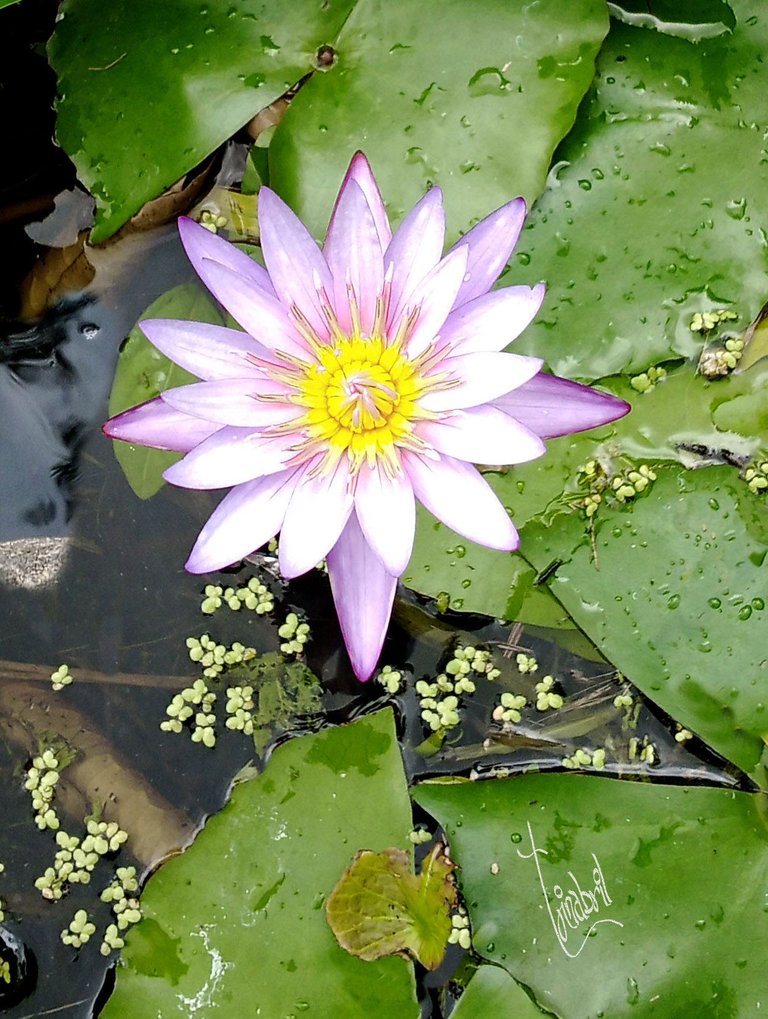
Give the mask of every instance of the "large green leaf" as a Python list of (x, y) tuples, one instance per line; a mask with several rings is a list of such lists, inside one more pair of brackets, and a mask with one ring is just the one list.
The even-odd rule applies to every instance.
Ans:
[(376, 1015), (417, 1019), (412, 965), (397, 957), (366, 963), (339, 948), (326, 922), (323, 904), (356, 849), (405, 845), (412, 818), (391, 712), (387, 710), (344, 727), (293, 740), (276, 751), (263, 775), (235, 787), (229, 804), (209, 822), (190, 850), (164, 866), (151, 880), (142, 898), (143, 921), (129, 933), (115, 992), (103, 1013), (105, 1019), (123, 1019), (128, 1016), (188, 1017), (199, 1012), (234, 1019), (250, 1016), (278, 1017), (308, 1014), (343, 1016)]
[(164, 2), (118, 0), (106, 6), (98, 0), (66, 0), (48, 51), (59, 78), (57, 138), (77, 167), (79, 177), (97, 199), (97, 219), (91, 240), (102, 242), (145, 203), (181, 177), (315, 66), (315, 53), (321, 45), (331, 42), (350, 11), (351, 0), (298, 0), (277, 4), (262, 0), (207, 0), (175, 0)]
[(451, 1014), (451, 1019), (540, 1019), (542, 1013), (503, 968), (485, 965), (479, 968), (462, 995), (456, 1008)]
[[(614, 424), (579, 435), (550, 441), (544, 458), (500, 472), (485, 474), (520, 529), (531, 520), (549, 520), (555, 510), (584, 497), (575, 480), (579, 465), (593, 457), (622, 467), (623, 456), (648, 461), (670, 460), (687, 464), (711, 453), (715, 459), (749, 457), (768, 446), (768, 417), (765, 394), (768, 383), (768, 365), (762, 362), (746, 372), (710, 382), (687, 365), (681, 365), (651, 391), (640, 396), (624, 378), (605, 380), (603, 386), (634, 405), (631, 414)], [(507, 555), (484, 548), (460, 538), (424, 513), (420, 515), (413, 555), (403, 579), (410, 586), (433, 597), (441, 596), (453, 608), (549, 626), (567, 626), (567, 617), (543, 586), (534, 583), (537, 572), (524, 560), (529, 548), (524, 537), (520, 555)]]
[[(581, 776), (528, 776), (512, 780), (419, 787), (415, 797), (445, 828), (470, 912), (475, 951), (504, 967), (532, 992), (540, 1005), (562, 1019), (706, 1017), (758, 1017), (768, 1003), (763, 947), (768, 936), (768, 847), (761, 796), (713, 789), (668, 787)], [(573, 928), (564, 923), (565, 944), (556, 932), (558, 903), (577, 891), (577, 882), (589, 907), (588, 892), (595, 896), (598, 910)], [(606, 898), (594, 885), (602, 877)], [(592, 937), (585, 936), (593, 923), (608, 920), (592, 930)]]
[(318, 235), (323, 232), (341, 176), (355, 149), (364, 148), (377, 174), (392, 217), (397, 221), (432, 182), (445, 188), (450, 235), (467, 229), (474, 221), (520, 193), (531, 201), (541, 192), (554, 148), (571, 127), (579, 101), (592, 81), (594, 58), (609, 24), (603, 0), (553, 0), (543, 5), (504, 0), (427, 0), (421, 3), (392, 3), (379, 0), (360, 0), (335, 42), (337, 62), (324, 73), (315, 75), (299, 93), (275, 135), (270, 151), (271, 182)]
[(763, 498), (752, 494), (732, 466), (687, 471), (671, 467), (661, 470), (649, 494), (630, 508), (602, 506), (596, 517), (594, 551), (581, 514), (566, 513), (556, 516), (551, 525), (531, 522), (523, 532), (525, 555), (541, 570), (554, 560), (561, 562), (550, 582), (552, 591), (610, 661), (655, 702), (725, 756), (749, 772), (756, 767), (768, 728), (765, 691), (768, 673), (765, 645), (766, 554), (768, 550), (768, 509)]
[(615, 23), (599, 56), (597, 82), (573, 132), (559, 150), (549, 189), (540, 199), (523, 234), (508, 282), (547, 280), (549, 291), (543, 310), (515, 349), (542, 355), (557, 374), (586, 379), (642, 368), (666, 358), (696, 354), (700, 338), (689, 329), (692, 312), (715, 302), (732, 305), (744, 327), (761, 307), (767, 294), (764, 223), (768, 217), (768, 165), (764, 139), (768, 125), (764, 63), (768, 39), (768, 20), (762, 0), (739, 0), (732, 5), (739, 21), (733, 33), (695, 43)]
[[(109, 402), (109, 414), (113, 415), (153, 398), (166, 389), (198, 381), (195, 377), (160, 353), (147, 339), (139, 327), (135, 326), (121, 350)], [(179, 458), (178, 454), (115, 440), (113, 445), (116, 457), (132, 490), (140, 499), (148, 499), (158, 491), (163, 484), (162, 472)], [(143, 318), (173, 318), (223, 324), (223, 319), (199, 283), (179, 285), (160, 297), (144, 313)]]

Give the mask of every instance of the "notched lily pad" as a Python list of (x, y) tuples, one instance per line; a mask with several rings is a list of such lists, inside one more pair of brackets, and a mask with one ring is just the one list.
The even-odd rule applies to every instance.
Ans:
[(360, 851), (327, 900), (326, 911), (329, 923), (340, 945), (352, 954), (369, 961), (396, 954), (408, 954), (430, 970), (437, 969), (444, 955), (451, 928), (450, 912), (456, 901), (456, 889), (452, 876), (455, 865), (446, 857), (443, 846), (437, 845), (425, 861), (420, 876), (412, 874), (409, 853), (396, 848), (389, 848), (377, 853), (367, 850)]

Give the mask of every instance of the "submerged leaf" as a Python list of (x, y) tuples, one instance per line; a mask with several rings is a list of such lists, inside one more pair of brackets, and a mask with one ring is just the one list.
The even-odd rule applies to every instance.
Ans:
[(381, 852), (360, 851), (329, 897), (326, 906), (328, 921), (341, 946), (352, 954), (368, 961), (399, 953), (408, 953), (430, 971), (436, 969), (442, 960), (451, 929), (450, 912), (456, 901), (456, 888), (452, 878), (453, 865), (444, 852), (444, 847), (437, 845), (425, 861), (420, 876), (412, 875), (409, 853), (391, 847)]
[[(166, 389), (197, 381), (195, 377), (171, 361), (151, 344), (139, 327), (135, 326), (122, 348), (109, 400), (109, 416), (154, 398)], [(115, 455), (132, 490), (140, 499), (149, 499), (163, 486), (163, 471), (179, 459), (180, 454), (114, 441)], [(160, 318), (187, 319), (223, 325), (223, 319), (203, 289), (198, 284), (184, 284), (174, 288), (154, 302), (144, 313), (143, 318)]]

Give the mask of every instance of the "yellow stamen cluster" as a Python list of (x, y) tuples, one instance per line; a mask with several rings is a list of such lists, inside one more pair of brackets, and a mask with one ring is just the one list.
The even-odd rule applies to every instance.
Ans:
[(291, 310), (295, 325), (311, 351), (306, 360), (282, 353), (278, 355), (281, 365), (265, 365), (270, 375), (292, 388), (288, 400), (306, 409), (304, 415), (272, 430), (274, 434), (296, 432), (304, 436), (297, 445), (294, 463), (301, 464), (322, 453), (317, 473), (331, 472), (346, 454), (353, 475), (364, 465), (381, 465), (390, 478), (400, 472), (399, 448), (422, 452), (426, 447), (414, 432), (413, 423), (436, 417), (419, 404), (424, 394), (453, 385), (447, 374), (433, 371), (440, 358), (432, 346), (411, 360), (404, 350), (418, 318), (418, 308), (403, 315), (398, 327), (389, 336), (385, 327), (387, 294), (378, 299), (375, 321), (367, 336), (361, 328), (355, 295), (350, 291), (351, 330), (343, 331), (329, 303), (323, 309), (332, 336), (327, 340), (320, 339), (296, 306)]

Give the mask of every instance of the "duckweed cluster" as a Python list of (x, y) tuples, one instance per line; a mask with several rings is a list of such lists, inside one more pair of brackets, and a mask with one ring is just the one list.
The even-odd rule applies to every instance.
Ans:
[(308, 623), (300, 621), (297, 613), (289, 612), (285, 621), (278, 629), (278, 635), (283, 641), (280, 646), (281, 652), (285, 654), (299, 655), (303, 653), (305, 644), (309, 641), (310, 629)]
[(227, 217), (214, 210), (206, 209), (201, 211), (198, 221), (201, 226), (215, 235), (218, 230), (227, 226), (228, 221)]
[(469, 951), (471, 947), (471, 936), (469, 926), (469, 918), (465, 910), (461, 906), (457, 911), (452, 914), (451, 920), (452, 928), (448, 938), (448, 944), (458, 944), (464, 951)]
[(746, 468), (743, 474), (744, 479), (752, 493), (758, 495), (765, 495), (768, 491), (768, 455), (763, 453), (760, 457)]
[(232, 611), (240, 611), (243, 607), (260, 615), (265, 615), (274, 610), (274, 596), (267, 586), (255, 578), (251, 578), (246, 585), (237, 588), (229, 587), (224, 588), (220, 585), (207, 585), (204, 590), (204, 595), (201, 604), (201, 610), (204, 614), (213, 615), (224, 603)]
[(12, 977), (10, 965), (8, 961), (0, 959), (0, 980), (7, 984), (11, 984)]
[(689, 730), (681, 726), (677, 722), (676, 727), (677, 730), (674, 737), (677, 743), (683, 744), (693, 738), (693, 733)]
[(55, 831), (59, 829), (60, 823), (53, 805), (55, 789), (60, 777), (60, 763), (59, 758), (51, 748), (45, 750), (39, 755), (33, 758), (32, 764), (28, 770), (24, 787), (31, 795), (33, 809), (35, 813), (35, 823), (40, 830), (48, 829)]
[(588, 521), (592, 520), (608, 495), (620, 504), (626, 504), (647, 490), (657, 478), (655, 470), (649, 464), (641, 464), (635, 467), (627, 468), (609, 476), (602, 464), (594, 458), (579, 466), (577, 473), (577, 483), (579, 487), (586, 490), (584, 497), (579, 502)]
[(562, 759), (562, 766), (571, 770), (586, 768), (591, 768), (597, 770), (604, 770), (606, 761), (606, 751), (603, 747), (592, 750), (585, 748), (577, 748), (571, 756), (567, 756)]
[(538, 669), (538, 661), (533, 657), (521, 652), (516, 655), (516, 663), (518, 671), (522, 674), (530, 674), (535, 673)]
[(227, 689), (226, 712), (228, 716), (225, 722), (227, 728), (234, 731), (240, 731), (247, 735), (253, 735), (254, 729), (253, 711), (255, 706), (254, 697), (254, 688), (249, 685), (231, 687)]
[(493, 720), (508, 725), (519, 723), (521, 720), (521, 711), (527, 705), (527, 700), (525, 696), (512, 694), (511, 692), (503, 692), (500, 698), (500, 704), (495, 707), (492, 716)]
[(397, 694), (401, 690), (403, 683), (402, 673), (389, 665), (385, 665), (377, 675), (376, 680), (391, 695)]
[(409, 832), (409, 841), (415, 846), (423, 844), (431, 840), (432, 836), (426, 827), (422, 826), (417, 826)]
[(88, 942), (96, 930), (95, 924), (90, 921), (88, 914), (85, 909), (78, 909), (75, 914), (67, 929), (61, 932), (61, 939), (65, 945), (69, 945), (75, 948), (79, 948)]
[(107, 926), (100, 949), (102, 955), (107, 956), (114, 950), (124, 947), (123, 933), (132, 925), (138, 922), (142, 916), (138, 899), (136, 896), (139, 886), (135, 868), (131, 867), (116, 868), (116, 877), (100, 894), (101, 902), (110, 903), (115, 920)]
[(68, 885), (89, 884), (95, 867), (104, 856), (117, 851), (127, 841), (128, 835), (116, 822), (97, 821), (94, 817), (86, 820), (86, 834), (82, 839), (60, 830), (56, 832), (56, 843), (59, 848), (55, 855), (53, 866), (47, 868), (43, 875), (36, 879), (35, 886), (45, 898), (52, 901), (61, 899)]
[(462, 694), (473, 694), (477, 688), (472, 675), (484, 675), (487, 679), (494, 680), (500, 675), (500, 671), (492, 665), (490, 651), (469, 646), (465, 647), (459, 646), (454, 650), (452, 659), (446, 664), (444, 672), (440, 673), (433, 682), (421, 680), (416, 683), (415, 689), (419, 699), (422, 720), (432, 732), (444, 731), (456, 727), (460, 724), (459, 707), (459, 699)]
[(735, 311), (727, 309), (713, 309), (713, 310), (702, 312), (696, 312), (692, 317), (690, 324), (690, 331), (702, 334), (706, 334), (712, 331), (725, 321), (733, 321), (738, 319), (738, 315)]
[(633, 737), (629, 739), (628, 754), (630, 761), (638, 761), (649, 766), (653, 766), (659, 764), (659, 758), (658, 751), (655, 745), (646, 734), (641, 741), (638, 737)]
[(646, 371), (630, 378), (630, 385), (638, 392), (642, 394), (650, 393), (655, 388), (656, 384), (666, 378), (666, 371), (663, 367), (651, 366)]
[(727, 375), (736, 368), (744, 353), (744, 342), (741, 338), (729, 337), (722, 344), (709, 347), (703, 351), (700, 358), (698, 368), (699, 373), (707, 378), (717, 378)]
[(70, 672), (68, 664), (61, 664), (50, 676), (53, 691), (59, 691), (72, 684), (75, 679)]
[(564, 700), (562, 696), (554, 690), (555, 684), (555, 680), (552, 675), (545, 676), (536, 684), (535, 689), (537, 697), (536, 706), (537, 711), (543, 712), (552, 709), (558, 709), (563, 706)]

